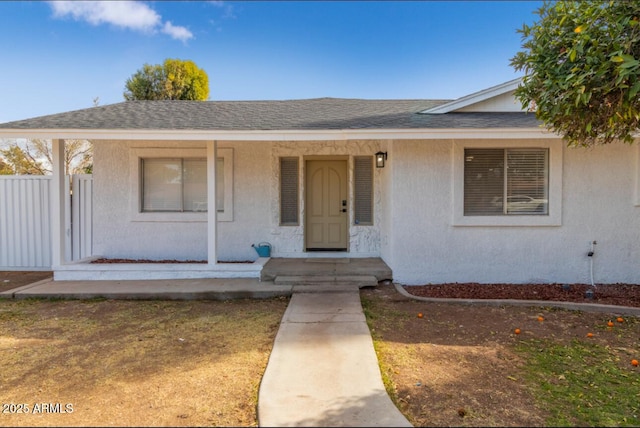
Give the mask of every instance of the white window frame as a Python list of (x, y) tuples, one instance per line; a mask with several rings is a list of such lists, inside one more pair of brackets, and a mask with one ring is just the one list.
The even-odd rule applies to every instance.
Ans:
[[(520, 141), (516, 140), (503, 141), (496, 140), (494, 141), (460, 141), (454, 143), (452, 176), (453, 188), (453, 214), (452, 225), (457, 226), (562, 226), (562, 180), (563, 146), (561, 140), (537, 140), (533, 141), (527, 140)], [(548, 165), (549, 171), (548, 195), (549, 193), (548, 215), (523, 215), (513, 216), (507, 215), (485, 216), (464, 216), (464, 150), (468, 149), (509, 149), (513, 148), (534, 149), (549, 149)]]
[[(142, 178), (141, 159), (156, 158), (207, 158), (206, 148), (132, 148), (130, 154), (130, 205), (131, 221), (142, 222), (207, 222), (208, 216), (207, 211), (199, 212), (141, 212), (142, 189), (141, 182)], [(217, 221), (233, 222), (233, 148), (217, 148), (217, 159), (224, 159), (224, 211), (217, 211)]]

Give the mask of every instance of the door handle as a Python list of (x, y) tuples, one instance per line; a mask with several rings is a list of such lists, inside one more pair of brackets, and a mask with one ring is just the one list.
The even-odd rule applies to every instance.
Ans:
[(341, 212), (346, 213), (347, 211), (346, 207), (345, 209), (344, 207), (341, 211)]

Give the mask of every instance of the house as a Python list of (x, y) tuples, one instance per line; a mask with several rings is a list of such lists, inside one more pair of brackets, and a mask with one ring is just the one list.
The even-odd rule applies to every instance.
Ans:
[[(131, 101), (0, 124), (0, 137), (53, 138), (55, 161), (53, 210), (54, 279), (100, 279), (257, 277), (268, 258), (259, 257), (252, 245), (268, 241), (274, 258), (381, 258), (392, 269), (394, 281), (407, 285), (456, 282), (505, 283), (640, 283), (640, 146), (620, 143), (591, 149), (570, 148), (556, 135), (545, 129), (532, 113), (522, 111), (513, 94), (521, 80), (517, 79), (455, 100), (374, 100), (329, 98), (274, 101)], [(93, 256), (109, 258), (194, 261), (165, 267), (118, 264), (96, 266), (87, 260), (71, 263), (64, 260), (61, 191), (64, 139), (88, 139), (94, 141), (93, 200)]]

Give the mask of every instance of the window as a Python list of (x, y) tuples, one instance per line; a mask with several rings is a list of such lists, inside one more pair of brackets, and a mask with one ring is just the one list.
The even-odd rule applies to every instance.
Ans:
[(141, 211), (146, 212), (188, 212), (207, 211), (207, 176), (206, 159), (174, 159), (153, 158), (141, 160), (142, 166), (142, 204)]
[(548, 193), (549, 187), (548, 149), (464, 149), (464, 216), (529, 215), (548, 215), (549, 201)]
[[(194, 148), (132, 148), (131, 153), (131, 185), (132, 221), (206, 221), (208, 208), (207, 173), (208, 175), (206, 150)], [(216, 167), (216, 208), (218, 221), (233, 221), (233, 148), (218, 148)]]
[[(452, 173), (452, 225), (460, 227), (505, 226), (562, 226), (563, 174), (563, 161), (564, 143), (556, 136), (550, 134), (539, 138), (524, 139), (462, 140), (453, 142)], [(518, 196), (527, 196), (533, 199), (543, 199), (541, 203), (518, 200)], [(502, 172), (507, 165), (507, 174)]]
[(354, 223), (357, 225), (373, 225), (373, 157), (369, 156), (356, 156), (354, 159)]
[(280, 158), (280, 225), (299, 225), (298, 212), (298, 197), (299, 167), (298, 158), (290, 157)]

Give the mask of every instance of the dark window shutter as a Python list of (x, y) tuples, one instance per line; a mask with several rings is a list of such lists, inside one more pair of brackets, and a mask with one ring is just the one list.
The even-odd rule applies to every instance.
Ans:
[(358, 156), (354, 158), (354, 220), (355, 224), (364, 225), (373, 225), (373, 156)]
[(298, 212), (298, 199), (299, 163), (298, 158), (287, 157), (280, 159), (280, 225), (299, 225)]

